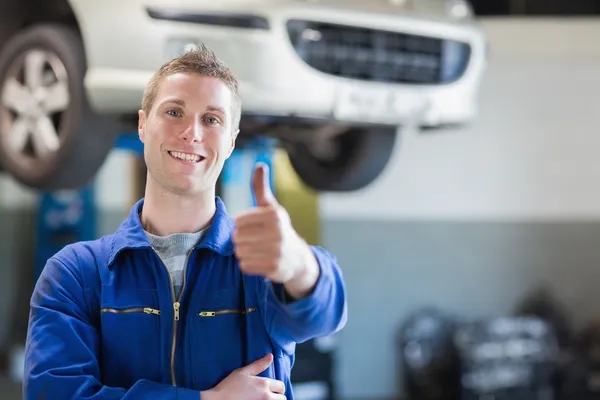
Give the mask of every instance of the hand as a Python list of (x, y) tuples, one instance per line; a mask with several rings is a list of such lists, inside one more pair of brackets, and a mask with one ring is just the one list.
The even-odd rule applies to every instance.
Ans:
[(286, 400), (284, 383), (278, 380), (270, 379), (256, 376), (268, 368), (273, 360), (272, 354), (267, 354), (266, 356), (246, 366), (234, 371), (222, 381), (214, 388), (208, 391), (201, 392), (200, 400)]
[(274, 282), (285, 284), (286, 289), (291, 296), (295, 298), (303, 297), (315, 284), (319, 275), (319, 266), (310, 247), (297, 233), (293, 227), (288, 213), (277, 201), (270, 188), (268, 167), (261, 163), (256, 168), (253, 177), (252, 185), (256, 201), (257, 207), (246, 212), (236, 217), (236, 230), (233, 237), (236, 253), (241, 271), (248, 274), (263, 276)]

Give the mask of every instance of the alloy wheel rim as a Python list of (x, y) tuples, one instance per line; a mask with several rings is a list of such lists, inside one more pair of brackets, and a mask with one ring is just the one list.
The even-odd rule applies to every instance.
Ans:
[(33, 49), (27, 51), (13, 61), (8, 70), (0, 95), (0, 139), (9, 156), (14, 158), (15, 162), (25, 168), (36, 166), (40, 163), (53, 158), (59, 151), (64, 139), (61, 134), (64, 118), (69, 109), (70, 99), (67, 70), (57, 55), (47, 50)]

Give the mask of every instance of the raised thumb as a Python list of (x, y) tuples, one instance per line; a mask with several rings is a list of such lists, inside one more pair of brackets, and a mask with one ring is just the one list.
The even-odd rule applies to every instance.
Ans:
[(271, 190), (270, 181), (269, 167), (264, 163), (261, 162), (257, 164), (253, 174), (252, 186), (257, 205), (260, 206), (267, 206), (271, 205), (276, 204), (276, 200), (274, 195)]
[(273, 360), (273, 355), (269, 353), (257, 360), (248, 365), (241, 368), (240, 371), (245, 374), (253, 376), (257, 376), (268, 368), (271, 364)]

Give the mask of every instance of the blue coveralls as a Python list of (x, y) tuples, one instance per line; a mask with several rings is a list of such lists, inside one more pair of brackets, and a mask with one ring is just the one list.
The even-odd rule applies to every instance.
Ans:
[(336, 332), (345, 325), (347, 316), (346, 293), (341, 271), (334, 257), (321, 248), (313, 247), (321, 273), (315, 289), (308, 297), (287, 304), (283, 299), (281, 285), (271, 283), (262, 277), (243, 275), (238, 268), (231, 239), (235, 223), (227, 213), (223, 202), (216, 197), (217, 210), (211, 226), (202, 240), (188, 255), (184, 285), (180, 298), (175, 298), (169, 273), (147, 239), (139, 219), (143, 203), (141, 198), (115, 233), (90, 242), (81, 242), (67, 246), (48, 261), (36, 285), (32, 298), (26, 347), (23, 392), (25, 400), (53, 399), (62, 400), (78, 399), (111, 400), (162, 399), (199, 400), (201, 391), (212, 388), (233, 371), (269, 353), (274, 354), (274, 362), (261, 376), (279, 379), (285, 383), (287, 399), (293, 399), (290, 377), (296, 343)]

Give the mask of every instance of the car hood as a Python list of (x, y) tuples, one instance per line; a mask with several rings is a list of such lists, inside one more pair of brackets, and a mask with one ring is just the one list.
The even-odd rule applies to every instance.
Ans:
[(216, 1), (212, 0), (126, 0), (128, 1), (138, 1), (146, 6), (165, 7), (166, 2), (177, 8), (202, 11), (253, 12), (276, 13), (288, 10), (308, 10), (316, 16), (323, 12), (331, 14), (340, 11), (348, 11), (358, 14), (364, 13), (368, 15), (376, 14), (388, 16), (394, 16), (448, 22), (467, 22), (454, 20), (447, 14), (446, 0), (220, 0)]
[[(357, 10), (361, 11), (412, 16), (416, 16), (436, 18), (447, 17), (446, 8), (444, 0), (285, 0), (288, 2), (298, 4), (304, 4), (316, 7), (321, 6), (329, 8), (336, 8)], [(275, 2), (281, 2), (281, 0), (275, 0)]]

